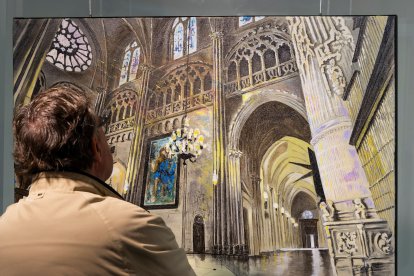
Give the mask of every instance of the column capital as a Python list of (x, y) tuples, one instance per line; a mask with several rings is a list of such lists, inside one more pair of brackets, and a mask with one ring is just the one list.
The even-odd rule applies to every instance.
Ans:
[(251, 177), (252, 181), (257, 183), (261, 181), (261, 178), (258, 176), (254, 174), (253, 174), (249, 177)]
[(145, 72), (145, 71), (150, 73), (151, 72), (155, 70), (155, 67), (153, 65), (142, 63), (144, 64), (140, 64), (139, 67), (141, 70)]
[(101, 87), (96, 87), (95, 91), (99, 93), (97, 94), (103, 94), (107, 92), (107, 90), (105, 88)]
[(342, 97), (346, 86), (346, 80), (341, 63), (343, 59), (343, 49), (347, 48), (350, 53), (355, 47), (352, 34), (347, 26), (343, 17), (288, 17), (293, 44), (296, 44), (297, 65), (304, 72), (309, 73), (310, 65), (308, 63), (311, 57), (315, 58), (322, 73), (322, 80), (326, 90), (332, 95), (334, 94)]
[(212, 40), (218, 40), (223, 38), (224, 37), (224, 33), (221, 31), (216, 31), (214, 32), (213, 32), (209, 35)]
[(242, 156), (243, 152), (237, 149), (230, 149), (229, 152), (229, 157), (240, 158)]

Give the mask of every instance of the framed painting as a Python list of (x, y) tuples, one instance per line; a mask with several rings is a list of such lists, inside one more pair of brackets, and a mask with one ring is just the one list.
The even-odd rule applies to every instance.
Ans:
[[(395, 155), (397, 71), (395, 40), (397, 17), (391, 16), (245, 16), (211, 17), (184, 16), (168, 17), (15, 19), (14, 24), (15, 39), (14, 52), (14, 99), (16, 106), (25, 104), (38, 94), (52, 87), (68, 86), (85, 91), (95, 102), (95, 111), (99, 116), (110, 111), (111, 117), (106, 136), (108, 142), (113, 149), (114, 168), (110, 186), (119, 188), (128, 202), (150, 209), (164, 220), (195, 265), (203, 263), (195, 260), (205, 253), (215, 268), (218, 261), (214, 255), (229, 255), (226, 266), (234, 275), (311, 275), (348, 275), (370, 273), (374, 275), (393, 275), (396, 229), (396, 174)], [(177, 156), (169, 159), (165, 151), (168, 141), (181, 141)], [(203, 134), (203, 151), (190, 159), (187, 150), (198, 148), (194, 138)], [(233, 262), (232, 256), (245, 256)]]
[(142, 196), (142, 206), (147, 209), (155, 209), (178, 208), (179, 183), (179, 170), (180, 172), (178, 156), (174, 155), (170, 159), (167, 155), (165, 147), (170, 137), (164, 135), (153, 139), (148, 142), (147, 159), (147, 164), (145, 168), (145, 173)]

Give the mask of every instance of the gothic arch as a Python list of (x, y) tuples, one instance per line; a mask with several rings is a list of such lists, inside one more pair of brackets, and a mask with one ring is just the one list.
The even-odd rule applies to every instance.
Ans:
[(286, 208), (290, 209), (293, 198), (298, 191), (302, 191), (308, 194), (316, 201), (316, 194), (311, 177), (299, 180), (304, 175), (310, 170), (303, 168), (291, 163), (292, 162), (306, 164), (310, 163), (308, 155), (308, 148), (311, 147), (309, 143), (294, 137), (286, 136), (276, 142), (271, 146), (263, 157), (261, 164), (261, 189), (264, 190), (264, 186), (274, 187), (275, 193), (280, 196), (277, 199), (278, 204), (282, 204)]
[(237, 149), (239, 146), (239, 141), (241, 132), (245, 123), (251, 114), (260, 106), (266, 103), (273, 101), (279, 102), (284, 104), (290, 107), (296, 111), (307, 121), (308, 121), (306, 114), (305, 104), (303, 100), (291, 92), (278, 90), (268, 89), (264, 89), (256, 94), (250, 97), (247, 101), (237, 112), (236, 116), (232, 121), (229, 129), (229, 143), (230, 149)]
[(317, 196), (315, 191), (311, 189), (303, 187), (292, 187), (288, 193), (286, 197), (286, 201), (287, 203), (285, 208), (287, 208), (292, 215), (292, 208), (293, 202), (296, 196), (300, 193), (304, 193), (310, 197), (315, 203), (315, 208), (316, 206), (317, 200)]
[[(148, 52), (147, 45), (142, 43), (142, 41), (146, 41), (147, 38), (143, 35), (140, 36), (129, 21), (125, 18), (122, 19), (122, 20), (127, 28), (129, 28), (132, 33), (134, 34), (134, 38), (129, 37), (125, 39), (124, 44), (125, 42), (125, 47), (122, 48), (125, 49), (127, 41), (131, 41), (135, 40), (138, 44), (138, 45), (141, 49), (142, 63), (146, 64), (147, 62), (148, 56)], [(144, 29), (142, 19), (137, 19), (137, 25), (142, 29)]]

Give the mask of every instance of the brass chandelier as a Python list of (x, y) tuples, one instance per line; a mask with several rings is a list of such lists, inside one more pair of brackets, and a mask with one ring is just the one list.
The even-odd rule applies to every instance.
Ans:
[(187, 159), (188, 160), (193, 163), (202, 152), (204, 145), (204, 136), (200, 134), (200, 130), (197, 128), (194, 129), (189, 127), (189, 119), (185, 118), (183, 127), (177, 129), (173, 131), (166, 145), (166, 151), (169, 158), (176, 155), (183, 160), (185, 165)]

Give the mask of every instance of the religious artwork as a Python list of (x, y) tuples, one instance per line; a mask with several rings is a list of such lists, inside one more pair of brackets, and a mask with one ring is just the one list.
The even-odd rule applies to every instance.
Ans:
[(163, 138), (155, 139), (149, 142), (148, 159), (148, 166), (146, 172), (146, 176), (143, 188), (144, 189), (143, 196), (142, 206), (148, 209), (155, 208), (176, 208), (178, 204), (179, 172), (179, 161), (177, 156), (168, 156), (167, 146), (170, 138), (168, 137)]
[(232, 275), (392, 275), (395, 261), (395, 142), (395, 119), (396, 71), (395, 48), (396, 16), (257, 16), (199, 17), (190, 15), (170, 17), (15, 19), (15, 105), (25, 104), (46, 88), (67, 85), (83, 90), (93, 99), (95, 112), (99, 115), (111, 113), (106, 138), (113, 150), (114, 164), (113, 174), (107, 182), (130, 202), (160, 216), (171, 229), (193, 265), (212, 263), (218, 271)]

